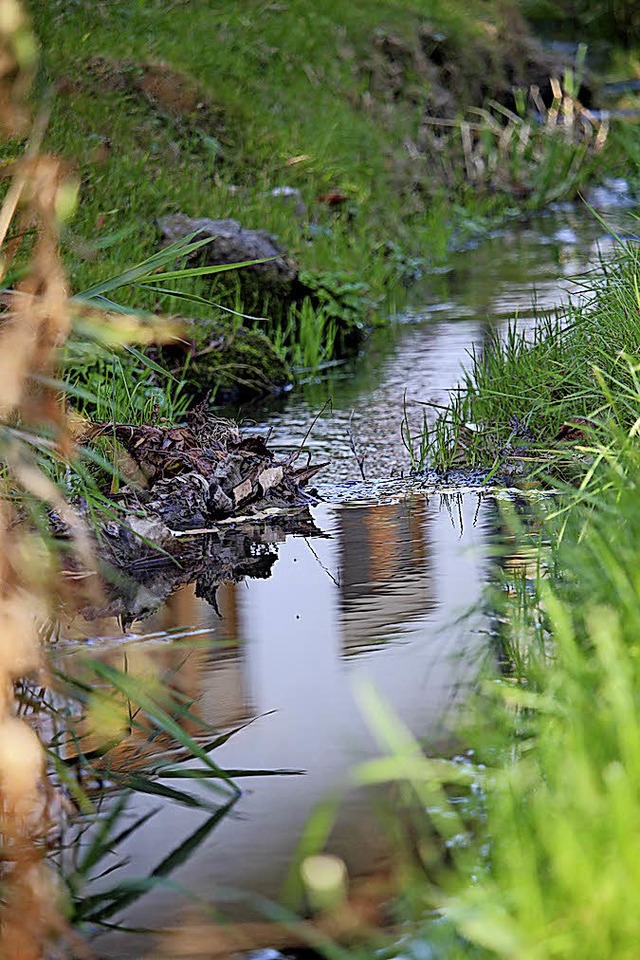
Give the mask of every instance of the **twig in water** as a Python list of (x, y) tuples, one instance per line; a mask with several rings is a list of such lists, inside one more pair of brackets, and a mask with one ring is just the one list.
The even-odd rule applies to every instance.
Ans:
[(359, 454), (356, 442), (355, 432), (352, 425), (355, 411), (353, 409), (349, 419), (348, 432), (349, 442), (361, 475), (362, 480), (366, 482), (366, 476), (364, 466), (366, 457), (366, 453)]
[(330, 396), (322, 406), (315, 416), (308, 429), (297, 450), (289, 457), (287, 462), (289, 465), (296, 461), (303, 449), (316, 423), (322, 414), (328, 409), (332, 412), (332, 399)]
[(327, 566), (323, 562), (311, 544), (308, 538), (305, 537), (304, 540), (308, 548), (322, 569), (337, 587), (340, 588), (341, 584), (340, 580), (334, 576)]

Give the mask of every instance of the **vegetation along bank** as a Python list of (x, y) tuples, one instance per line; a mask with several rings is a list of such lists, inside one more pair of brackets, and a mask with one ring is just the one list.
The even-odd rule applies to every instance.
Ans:
[[(305, 370), (315, 370), (358, 346), (372, 323), (382, 322), (391, 302), (403, 298), (404, 284), (445, 256), (447, 245), (479, 234), (499, 218), (538, 209), (554, 200), (573, 197), (589, 178), (621, 170), (621, 144), (628, 132), (583, 112), (601, 100), (600, 80), (584, 65), (583, 53), (551, 51), (535, 38), (516, 3), (479, 2), (418, 4), (391, 2), (310, 5), (300, 2), (262, 6), (257, 16), (255, 3), (192, 5), (187, 12), (161, 0), (136, 5), (124, 2), (84, 5), (62, 2), (33, 6), (34, 26), (43, 46), (37, 93), (52, 98), (46, 145), (69, 159), (80, 183), (80, 206), (64, 233), (64, 254), (75, 293), (95, 289), (98, 282), (115, 278), (99, 295), (136, 308), (187, 318), (180, 342), (145, 368), (130, 356), (121, 357), (122, 375), (135, 371), (141, 385), (133, 403), (114, 413), (118, 419), (140, 418), (150, 399), (171, 417), (178, 383), (199, 394), (207, 387), (221, 400), (242, 400), (281, 391)], [(202, 218), (209, 219), (209, 237), (240, 230), (242, 241), (222, 247), (219, 239), (170, 265), (172, 274), (155, 283), (126, 282), (129, 268), (158, 252), (161, 244), (202, 228)], [(181, 277), (174, 269), (275, 257), (280, 265), (276, 283), (270, 266)], [(95, 393), (104, 370), (73, 358), (73, 377)], [(85, 400), (86, 413), (102, 415)]]

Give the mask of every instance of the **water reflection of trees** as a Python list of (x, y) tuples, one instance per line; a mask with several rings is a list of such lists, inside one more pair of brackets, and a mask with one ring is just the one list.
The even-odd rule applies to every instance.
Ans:
[(387, 639), (395, 633), (402, 624), (424, 614), (435, 605), (432, 548), (428, 535), (429, 521), (429, 507), (426, 500), (416, 500), (399, 503), (362, 507), (343, 510), (340, 515), (340, 611), (342, 631), (342, 649), (345, 654), (357, 652), (359, 648)]
[[(251, 688), (249, 658), (255, 643), (255, 611), (248, 583), (253, 577), (270, 578), (287, 532), (272, 526), (256, 545), (251, 538), (255, 531), (228, 531), (224, 541), (204, 539), (180, 569), (159, 563), (139, 570), (125, 591), (114, 597), (94, 622), (75, 624), (76, 636), (93, 627), (104, 635), (118, 633), (116, 613), (125, 624), (138, 609), (147, 612), (146, 602), (158, 607), (152, 615), (132, 628), (143, 643), (146, 659), (150, 657), (167, 684), (193, 702), (193, 711), (215, 727), (236, 725), (266, 708)], [(326, 584), (320, 612), (312, 577), (303, 577), (304, 589), (289, 597), (278, 594), (268, 598), (264, 613), (276, 626), (291, 604), (302, 614), (299, 644), (308, 642), (302, 622), (316, 622), (319, 611), (327, 625), (327, 656), (351, 657), (411, 638), (415, 629), (442, 605), (442, 579), (457, 575), (442, 547), (442, 531), (433, 528), (448, 514), (452, 542), (464, 533), (462, 498), (438, 498), (437, 503), (421, 497), (390, 503), (341, 508), (331, 512), (329, 540), (309, 515), (298, 529), (301, 561), (312, 566)], [(103, 654), (114, 666), (136, 669), (136, 658), (129, 643), (115, 645)], [(238, 551), (235, 567), (222, 561), (218, 549), (221, 541), (227, 553), (235, 545)], [(475, 509), (467, 514), (467, 524), (475, 524)]]

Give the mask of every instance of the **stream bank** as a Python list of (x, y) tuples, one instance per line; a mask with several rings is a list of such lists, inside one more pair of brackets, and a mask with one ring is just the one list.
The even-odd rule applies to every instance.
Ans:
[[(161, 361), (180, 382), (185, 358), (198, 359), (183, 375), (188, 390), (203, 391), (203, 374), (220, 400), (273, 393), (353, 350), (371, 328), (385, 322), (389, 303), (417, 299), (403, 285), (431, 263), (444, 262), (450, 238), (482, 233), (517, 212), (539, 210), (553, 200), (573, 197), (587, 182), (624, 165), (619, 142), (629, 139), (628, 127), (601, 121), (585, 113), (597, 94), (592, 74), (573, 58), (545, 49), (532, 35), (515, 2), (436, 5), (428, 14), (411, 4), (357, 3), (348, 11), (330, 4), (313, 11), (299, 2), (257, 8), (249, 0), (228, 11), (207, 3), (188, 11), (159, 0), (134, 8), (122, 1), (81, 10), (73, 1), (35, 7), (35, 29), (45, 38), (40, 84), (56, 88), (48, 145), (68, 157), (80, 180), (82, 201), (65, 234), (65, 257), (76, 292), (89, 289), (106, 276), (117, 276), (156, 251), (160, 242), (157, 223), (177, 215), (223, 221), (268, 234), (297, 266), (303, 295), (290, 302), (236, 277), (186, 277), (154, 289), (133, 285), (117, 291), (124, 305), (213, 323), (220, 334), (196, 333), (193, 349)], [(171, 378), (124, 356), (125, 376), (138, 380), (140, 403), (176, 390)], [(88, 391), (99, 392), (102, 370), (89, 363), (75, 372)], [(516, 105), (514, 90), (538, 92)], [(255, 329), (270, 340), (250, 342)], [(128, 420), (123, 408), (113, 418)], [(261, 344), (269, 361), (260, 363)]]
[[(68, 519), (78, 555), (91, 559), (71, 504), (62, 494), (81, 494), (87, 462), (71, 467), (72, 423), (61, 403), (57, 349), (76, 322), (69, 355), (124, 342), (139, 363), (135, 345), (163, 335), (153, 318), (119, 314), (99, 287), (92, 305), (69, 299), (58, 244), (60, 218), (74, 199), (66, 168), (52, 157), (29, 156), (18, 172), (3, 219), (12, 221), (11, 197), (26, 189), (11, 237), (35, 248), (25, 274), (10, 241), (4, 251), (18, 278), (0, 332), (6, 376), (2, 377), (3, 492), (0, 608), (4, 627), (0, 826), (7, 843), (0, 928), (7, 955), (40, 957), (54, 937), (67, 935), (68, 953), (84, 953), (76, 931), (97, 939), (103, 954), (140, 953), (139, 933), (119, 925), (119, 917), (148, 917), (185, 935), (180, 952), (193, 955), (187, 913), (198, 887), (208, 918), (220, 907), (240, 919), (265, 908), (251, 882), (278, 885), (296, 838), (293, 829), (348, 762), (351, 784), (378, 783), (371, 796), (400, 846), (392, 846), (378, 822), (363, 813), (343, 831), (347, 842), (363, 825), (367, 832), (356, 850), (343, 845), (355, 873), (389, 869), (390, 857), (420, 874), (418, 887), (401, 886), (402, 904), (414, 903), (420, 920), (438, 910), (438, 931), (454, 931), (448, 959), (474, 945), (493, 956), (539, 956), (542, 939), (560, 926), (568, 958), (587, 953), (609, 960), (612, 941), (636, 949), (637, 849), (637, 652), (637, 432), (612, 434), (603, 470), (592, 472), (587, 513), (574, 513), (571, 527), (550, 528), (558, 569), (571, 571), (555, 594), (531, 575), (544, 569), (545, 554), (522, 551), (504, 518), (518, 518), (530, 505), (515, 494), (500, 509), (480, 491), (418, 498), (399, 478), (395, 494), (365, 504), (352, 498), (318, 504), (303, 537), (272, 537), (246, 547), (247, 567), (269, 577), (222, 590), (224, 620), (217, 621), (208, 586), (181, 582), (162, 610), (156, 633), (108, 616), (89, 625), (73, 617), (92, 566), (63, 570), (45, 520), (52, 505)], [(4, 25), (2, 88), (9, 130), (21, 137), (28, 119), (23, 97), (34, 65), (26, 20), (18, 16)], [(506, 700), (506, 709), (478, 714), (492, 730), (485, 741), (459, 726), (485, 688), (483, 667)], [(496, 540), (507, 553), (506, 606), (488, 604), (484, 588), (499, 572)], [(306, 767), (250, 765), (253, 743), (296, 761), (312, 746)], [(117, 358), (107, 353), (102, 398), (115, 421)], [(317, 847), (342, 841), (340, 814), (307, 840)], [(390, 717), (366, 680), (374, 678), (407, 721), (406, 732)], [(273, 868), (252, 867), (252, 854), (274, 835)], [(155, 258), (136, 274), (139, 287), (164, 279)], [(260, 464), (255, 478), (264, 493), (281, 464)], [(477, 742), (493, 765), (488, 776), (467, 747)], [(216, 857), (218, 837), (243, 858), (241, 863)], [(426, 928), (412, 953), (436, 948), (437, 938)], [(196, 578), (217, 575), (204, 548)], [(278, 713), (255, 716), (264, 691)], [(141, 385), (126, 375), (121, 379), (130, 400)], [(216, 883), (219, 868), (243, 890)], [(119, 8), (134, 17), (146, 14), (145, 4)], [(210, 663), (222, 668), (220, 685), (208, 676)], [(181, 420), (184, 401), (175, 393), (173, 415)], [(160, 420), (159, 403), (138, 410)], [(619, 896), (601, 898), (601, 878)], [(98, 163), (107, 161), (111, 146), (101, 142)], [(107, 471), (109, 463), (94, 457), (90, 468)], [(161, 822), (159, 842), (143, 842)], [(355, 674), (359, 682), (356, 696), (346, 681)], [(270, 721), (279, 735), (267, 742)], [(354, 439), (354, 467), (362, 460)], [(425, 757), (418, 736), (434, 755)], [(28, 510), (32, 525), (18, 522)]]

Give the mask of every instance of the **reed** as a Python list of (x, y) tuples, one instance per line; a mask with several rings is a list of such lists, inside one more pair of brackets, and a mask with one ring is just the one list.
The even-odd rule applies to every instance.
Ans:
[(16, 424), (27, 432), (46, 424), (62, 451), (70, 448), (64, 408), (50, 380), (55, 368), (55, 355), (71, 327), (66, 282), (58, 251), (58, 232), (61, 215), (73, 189), (63, 162), (39, 153), (45, 118), (31, 118), (25, 103), (36, 63), (36, 47), (24, 10), (15, 0), (3, 0), (0, 6), (0, 123), (4, 137), (29, 137), (22, 159), (15, 163), (0, 213), (1, 278), (4, 282), (17, 254), (29, 235), (32, 244), (28, 271), (5, 298), (0, 330), (0, 428), (2, 436), (2, 463), (0, 498), (0, 623), (2, 627), (0, 670), (0, 834), (2, 841), (0, 952), (8, 958), (40, 958), (47, 939), (65, 925), (56, 907), (56, 889), (44, 859), (49, 797), (44, 780), (44, 753), (35, 731), (17, 716), (13, 683), (26, 674), (43, 670), (39, 635), (46, 622), (50, 598), (46, 588), (55, 574), (50, 553), (42, 539), (21, 527), (12, 494), (18, 488), (64, 510), (78, 534), (78, 547), (83, 550), (79, 529), (52, 483), (41, 474), (17, 437)]

